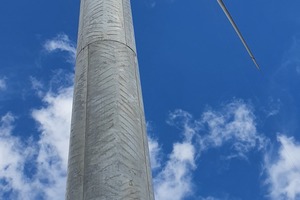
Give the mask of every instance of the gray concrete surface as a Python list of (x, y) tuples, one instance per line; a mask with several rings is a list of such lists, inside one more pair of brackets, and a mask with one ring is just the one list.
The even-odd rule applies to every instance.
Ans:
[(149, 200), (154, 199), (153, 192), (148, 145), (146, 132), (142, 97), (131, 12), (130, 0), (81, 0), (75, 80), (74, 96), (70, 143), (66, 200), (97, 200), (142, 199)]

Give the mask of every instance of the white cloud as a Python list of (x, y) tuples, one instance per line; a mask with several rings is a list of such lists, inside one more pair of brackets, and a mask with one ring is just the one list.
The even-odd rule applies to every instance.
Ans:
[(47, 105), (41, 109), (33, 110), (32, 115), (35, 120), (39, 123), (39, 129), (41, 133), (40, 139), (38, 142), (39, 150), (36, 162), (38, 170), (37, 177), (40, 182), (47, 180), (47, 186), (43, 186), (43, 191), (48, 199), (63, 199), (65, 191), (65, 184), (67, 164), (69, 141), (70, 125), (72, 105), (72, 101), (73, 87), (60, 89), (59, 94), (47, 93), (43, 100)]
[(155, 139), (148, 136), (148, 141), (150, 157), (150, 161), (152, 170), (155, 170), (160, 168), (161, 166), (161, 160), (160, 156), (161, 152), (161, 149), (157, 140), (155, 140)]
[(220, 147), (226, 143), (230, 144), (233, 151), (231, 157), (237, 157), (235, 156), (246, 158), (246, 153), (252, 150), (260, 150), (265, 147), (267, 140), (264, 136), (258, 133), (256, 128), (255, 117), (252, 110), (251, 106), (241, 101), (235, 101), (232, 102), (225, 106), (221, 112), (210, 110), (206, 111), (202, 116), (201, 123), (202, 128), (207, 132), (199, 137), (199, 141), (201, 150), (204, 151), (211, 148), (215, 148)]
[(43, 91), (44, 87), (44, 86), (41, 81), (37, 80), (38, 79), (32, 76), (30, 77), (31, 87), (36, 93), (39, 97), (43, 97), (44, 93)]
[(201, 153), (212, 148), (217, 148), (221, 147), (225, 144), (230, 144), (235, 156), (246, 157), (247, 152), (254, 150), (261, 150), (268, 141), (263, 135), (259, 134), (256, 128), (255, 116), (251, 106), (240, 100), (235, 100), (225, 105), (220, 111), (209, 109), (204, 112), (199, 120), (194, 119), (190, 113), (182, 110), (177, 110), (171, 114), (168, 123), (177, 127), (185, 129), (184, 133), (185, 137), (190, 142), (195, 135)]
[(270, 195), (272, 199), (277, 200), (299, 200), (300, 198), (300, 144), (295, 141), (294, 138), (289, 138), (283, 135), (279, 135), (278, 139), (280, 146), (276, 160), (271, 158), (273, 157), (269, 154), (266, 155), (265, 164), (266, 169), (268, 177), (267, 182), (270, 187)]
[(192, 194), (192, 172), (196, 169), (195, 162), (195, 148), (191, 143), (187, 142), (183, 142), (181, 143), (175, 143), (173, 146), (173, 150), (165, 166), (162, 170), (154, 179), (154, 184), (155, 194), (156, 200), (180, 200), (189, 195)]
[(32, 152), (30, 148), (26, 148), (22, 142), (16, 137), (12, 136), (13, 124), (16, 118), (10, 113), (8, 113), (1, 118), (0, 135), (0, 198), (3, 198), (3, 195), (10, 193), (10, 197), (13, 199), (29, 199), (33, 196), (30, 193), (31, 189), (35, 189), (29, 184), (28, 185), (26, 180), (23, 173), (27, 158), (30, 159), (30, 155), (32, 155)]
[(196, 168), (195, 160), (196, 152), (195, 143), (194, 145), (192, 141), (196, 132), (195, 132), (194, 128), (190, 122), (192, 116), (188, 113), (182, 110), (177, 110), (169, 115), (168, 123), (182, 129), (183, 138), (181, 142), (177, 142), (173, 144), (173, 149), (166, 162), (164, 166), (154, 179), (154, 184), (155, 194), (156, 200), (179, 200), (183, 199), (188, 196), (193, 194), (193, 189), (192, 176), (193, 172)]
[[(203, 113), (199, 121), (195, 119), (190, 113), (179, 109), (169, 114), (168, 124), (176, 127), (182, 130), (183, 140), (180, 142), (175, 142), (173, 145), (173, 149), (160, 173), (154, 178), (155, 194), (157, 200), (181, 200), (190, 195), (193, 195), (193, 173), (197, 167), (196, 162), (196, 158), (200, 156), (200, 154), (212, 148), (221, 148), (224, 144), (231, 146), (232, 150), (232, 155), (226, 155), (230, 158), (236, 157), (243, 158), (247, 158), (247, 152), (254, 150), (261, 150), (267, 142), (264, 136), (260, 135), (256, 129), (255, 117), (253, 113), (253, 109), (247, 104), (240, 100), (236, 100), (226, 105), (219, 111), (217, 111), (210, 109)], [(199, 197), (208, 200), (217, 198), (211, 197)]]
[(39, 144), (44, 147), (46, 147), (50, 145), (54, 147), (57, 151), (59, 156), (61, 156), (63, 163), (63, 168), (66, 168), (67, 164), (67, 156), (69, 139), (71, 112), (72, 103), (73, 87), (68, 87), (70, 88), (65, 88), (60, 90), (58, 94), (54, 94), (50, 92), (46, 94), (43, 100), (46, 103), (46, 107), (37, 110), (33, 110), (32, 114), (34, 119), (40, 124), (39, 128), (42, 134)]
[(7, 88), (6, 79), (7, 78), (0, 78), (0, 92), (2, 89), (2, 91), (6, 89)]
[[(30, 200), (35, 199), (64, 199), (68, 149), (70, 126), (72, 99), (72, 87), (60, 90), (58, 94), (47, 93), (43, 99), (45, 106), (39, 109), (35, 109), (32, 113), (33, 117), (39, 124), (40, 138), (37, 142), (21, 142), (20, 139), (12, 135), (14, 118), (13, 114), (8, 114), (2, 117), (0, 131), (0, 197), (9, 194), (10, 199)], [(36, 170), (31, 179), (25, 171), (29, 162), (32, 167), (34, 162)]]
[(191, 141), (196, 133), (197, 132), (198, 132), (201, 125), (197, 120), (193, 119), (193, 116), (189, 113), (183, 110), (179, 109), (178, 109), (173, 112), (169, 114), (169, 119), (168, 117), (167, 123), (172, 126), (174, 126), (180, 129), (183, 129), (183, 133), (187, 141), (191, 142)]
[[(215, 197), (210, 196), (208, 197), (204, 197), (206, 198), (202, 197), (201, 200), (221, 200), (219, 198), (215, 198)], [(223, 200), (225, 200), (224, 198)], [(226, 199), (227, 199), (227, 198), (226, 197)]]
[(67, 52), (70, 56), (69, 61), (72, 62), (75, 60), (76, 52), (76, 45), (70, 40), (68, 36), (64, 34), (59, 34), (61, 35), (57, 35), (54, 39), (48, 40), (45, 42), (44, 47), (46, 51), (50, 52), (59, 51), (63, 51)]

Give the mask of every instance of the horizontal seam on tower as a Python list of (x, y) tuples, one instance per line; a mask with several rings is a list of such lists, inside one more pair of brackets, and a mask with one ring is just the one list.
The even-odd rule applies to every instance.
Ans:
[(122, 42), (116, 40), (112, 40), (107, 39), (103, 40), (99, 40), (86, 44), (84, 47), (83, 46), (77, 54), (76, 56), (76, 60), (78, 56), (82, 51), (83, 50), (88, 46), (94, 43), (109, 42), (115, 42), (123, 45), (130, 49), (134, 54), (136, 57), (137, 55), (137, 53), (128, 45)]

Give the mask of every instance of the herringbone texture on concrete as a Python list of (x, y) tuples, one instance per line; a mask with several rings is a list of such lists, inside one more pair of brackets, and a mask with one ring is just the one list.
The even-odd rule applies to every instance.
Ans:
[(145, 122), (137, 61), (129, 0), (82, 0), (78, 40), (73, 109), (71, 135), (69, 159), (67, 191), (66, 198), (72, 200), (93, 200), (145, 199), (149, 200), (154, 199), (152, 188), (147, 138), (145, 130)]

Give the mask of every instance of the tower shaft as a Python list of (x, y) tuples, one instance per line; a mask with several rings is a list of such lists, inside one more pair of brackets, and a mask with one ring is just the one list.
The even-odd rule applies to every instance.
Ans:
[(73, 108), (71, 130), (66, 200), (108, 200), (129, 199), (150, 200), (154, 199), (153, 195), (148, 145), (146, 132), (142, 97), (135, 43), (132, 20), (130, 0), (81, 0), (75, 78)]

